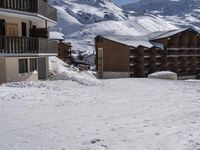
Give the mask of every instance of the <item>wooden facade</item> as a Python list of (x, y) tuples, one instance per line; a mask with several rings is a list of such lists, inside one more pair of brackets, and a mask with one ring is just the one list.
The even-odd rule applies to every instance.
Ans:
[(71, 54), (71, 50), (72, 46), (71, 43), (67, 43), (60, 41), (58, 44), (58, 58), (59, 58), (65, 62), (69, 63), (70, 62)]
[[(148, 43), (152, 43), (152, 47), (146, 47), (142, 45), (137, 46), (124, 44), (123, 42), (121, 43), (99, 36), (95, 39), (97, 56), (96, 57), (96, 62), (97, 72), (100, 78), (113, 78), (116, 76), (113, 74), (124, 74), (118, 77), (146, 77), (150, 74), (154, 72), (161, 71), (171, 71), (177, 73), (178, 76), (197, 76), (200, 72), (200, 36), (198, 32), (190, 28), (188, 29), (182, 30), (175, 32), (167, 32), (159, 36), (149, 39)], [(112, 72), (112, 76), (103, 75), (104, 72)], [(98, 57), (100, 51), (102, 51), (101, 57)], [(101, 71), (99, 68), (99, 64), (101, 64)], [(163, 45), (161, 47), (157, 45)], [(122, 76), (126, 73), (126, 76)]]
[[(96, 67), (99, 73), (98, 74), (99, 78), (103, 78), (103, 73), (108, 72), (108, 73), (111, 72), (111, 73), (118, 72), (118, 74), (125, 72), (129, 72), (129, 50), (129, 46), (106, 39), (99, 37), (97, 37), (95, 41), (96, 41), (96, 65), (97, 63)], [(122, 73), (121, 76), (123, 76)]]

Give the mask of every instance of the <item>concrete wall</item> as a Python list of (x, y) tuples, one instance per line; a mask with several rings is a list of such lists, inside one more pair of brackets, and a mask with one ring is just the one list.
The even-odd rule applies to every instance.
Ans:
[[(6, 74), (7, 82), (18, 81), (28, 81), (32, 80), (33, 81), (37, 81), (38, 79), (38, 73), (34, 72), (35, 73), (31, 72), (30, 71), (30, 63), (29, 59), (32, 57), (7, 57), (6, 60)], [(28, 73), (19, 74), (19, 59), (28, 59)]]
[[(32, 57), (2, 57), (4, 58), (0, 58), (0, 83), (12, 82), (17, 81), (37, 81), (38, 79), (38, 73), (36, 72), (30, 72), (30, 64), (29, 59)], [(28, 71), (27, 73), (19, 74), (19, 59), (28, 59)]]
[(38, 65), (39, 63), (38, 67), (38, 71), (39, 79), (44, 80), (48, 79), (49, 71), (49, 64), (48, 60), (49, 62), (48, 57), (39, 57), (38, 60)]

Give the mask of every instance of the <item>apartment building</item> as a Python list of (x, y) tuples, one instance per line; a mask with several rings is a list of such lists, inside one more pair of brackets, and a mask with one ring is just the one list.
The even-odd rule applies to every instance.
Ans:
[(111, 78), (134, 77), (146, 77), (150, 74), (154, 72), (161, 71), (171, 71), (177, 73), (178, 77), (183, 79), (186, 78), (195, 78), (200, 72), (200, 33), (192, 28), (185, 29), (180, 29), (160, 32), (156, 32), (143, 36), (98, 36), (95, 38), (96, 52), (96, 63), (97, 73), (99, 78)]
[(57, 42), (48, 40), (49, 35), (48, 33), (48, 29), (53, 26), (57, 23), (57, 13), (56, 9), (48, 5), (47, 0), (1, 0), (0, 3), (0, 83), (10, 82), (15, 81), (22, 81), (31, 80), (46, 79), (48, 76), (48, 57), (57, 55)]

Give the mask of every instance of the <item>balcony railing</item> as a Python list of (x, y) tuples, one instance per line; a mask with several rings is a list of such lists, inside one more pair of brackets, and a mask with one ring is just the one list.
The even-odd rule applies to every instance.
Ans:
[(54, 21), (57, 21), (57, 10), (54, 8), (48, 5), (46, 1), (42, 0), (0, 0), (0, 8), (11, 9), (33, 13), (36, 13), (46, 17)]
[(22, 54), (26, 54), (43, 53), (54, 53), (56, 54), (58, 49), (57, 44), (55, 41), (49, 41), (48, 39), (42, 38), (37, 38), (19, 37), (14, 37), (0, 36), (0, 53)]

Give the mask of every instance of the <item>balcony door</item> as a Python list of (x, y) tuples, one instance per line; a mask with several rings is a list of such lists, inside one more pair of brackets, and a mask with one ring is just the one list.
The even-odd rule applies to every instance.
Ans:
[(18, 35), (18, 25), (16, 24), (10, 23), (6, 23), (6, 36), (13, 37), (17, 37)]
[(3, 50), (5, 46), (5, 36), (4, 38), (5, 34), (5, 20), (1, 20), (0, 18), (0, 50)]
[(5, 36), (5, 20), (1, 20), (0, 18), (0, 36)]
[(22, 22), (22, 27), (21, 25), (22, 29), (21, 28), (22, 31), (22, 37), (26, 37), (27, 35), (27, 30), (26, 23)]
[(6, 48), (8, 51), (12, 51), (16, 50), (16, 45), (18, 45), (18, 43), (16, 37), (18, 37), (18, 25), (13, 23), (6, 23), (6, 38), (7, 36), (6, 41)]

